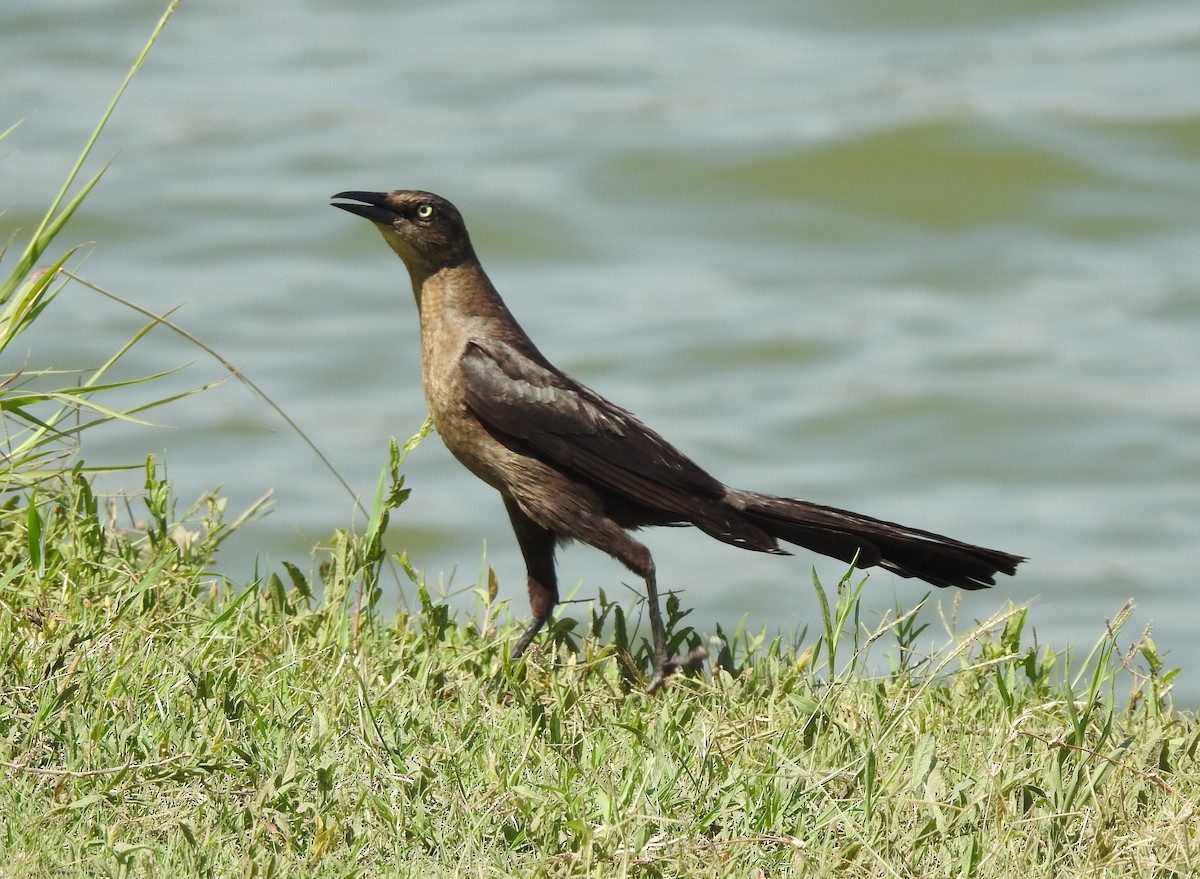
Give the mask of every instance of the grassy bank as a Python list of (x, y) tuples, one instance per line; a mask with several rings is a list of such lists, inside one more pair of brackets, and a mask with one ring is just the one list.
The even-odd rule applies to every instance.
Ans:
[[(315, 575), (297, 568), (246, 585), (221, 582), (205, 571), (221, 527), (218, 502), (206, 498), (191, 522), (176, 523), (168, 490), (150, 468), (140, 526), (97, 505), (81, 475), (65, 479), (39, 515), (9, 515), (0, 534), (0, 815), (0, 876), (307, 876), (1195, 876), (1200, 870), (1197, 818), (1200, 724), (1171, 710), (1149, 641), (1121, 653), (1116, 629), (1079, 663), (1022, 642), (1025, 612), (1017, 609), (954, 638), (936, 656), (918, 657), (910, 648), (923, 618), (913, 614), (870, 634), (855, 624), (855, 587), (831, 597), (825, 632), (802, 655), (743, 636), (719, 655), (722, 664), (649, 698), (622, 625), (611, 640), (594, 636), (620, 609), (602, 606), (514, 668), (505, 657), (511, 632), (483, 594), (477, 615), (460, 621), (426, 599), (420, 614), (384, 620), (354, 596), (377, 581), (379, 557), (366, 540), (339, 533)], [(890, 649), (896, 661), (884, 676), (863, 672), (866, 650)]]
[[(0, 483), (0, 877), (460, 876), (1167, 877), (1199, 876), (1200, 724), (1170, 705), (1170, 680), (1148, 638), (1122, 635), (1123, 611), (1107, 627), (1098, 619), (1096, 648), (1075, 656), (1030, 644), (1022, 608), (958, 629), (933, 656), (917, 650), (942, 623), (930, 609), (905, 613), (870, 631), (858, 618), (858, 578), (825, 592), (813, 642), (792, 646), (740, 632), (713, 645), (713, 664), (651, 698), (642, 694), (648, 648), (623, 609), (603, 600), (555, 623), (519, 665), (506, 659), (513, 631), (487, 574), (474, 615), (458, 618), (431, 600), (405, 558), (387, 560), (382, 540), (390, 519), (404, 521), (403, 452), (394, 445), (363, 533), (338, 531), (312, 559), (231, 582), (211, 574), (211, 560), (233, 527), (214, 495), (181, 511), (152, 459), (138, 498), (97, 499), (81, 459), (80, 434), (157, 406), (153, 377), (113, 379), (114, 366), (159, 320), (153, 318), (100, 368), (66, 375), (20, 348), (21, 337), (63, 290), (75, 253), (49, 250), (100, 175), (75, 182), (113, 106), (109, 106), (62, 189), (0, 286), (0, 408), (5, 436)], [(379, 598), (397, 582), (420, 595), (420, 612), (388, 619), (378, 612)], [(119, 411), (108, 404), (110, 390), (143, 386), (145, 401)], [(701, 639), (668, 601), (673, 638), (693, 646)], [(132, 77), (176, 4), (172, 3), (129, 73)]]

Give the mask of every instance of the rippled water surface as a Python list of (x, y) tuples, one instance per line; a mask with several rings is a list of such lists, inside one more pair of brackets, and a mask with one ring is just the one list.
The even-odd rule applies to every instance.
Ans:
[[(483, 262), (529, 332), (556, 363), (640, 415), (726, 482), (840, 505), (1031, 556), (1019, 577), (962, 599), (959, 616), (980, 619), (1010, 600), (1029, 601), (1040, 642), (1089, 646), (1128, 597), (1139, 606), (1125, 643), (1150, 621), (1188, 702), (1200, 702), (1200, 557), (1200, 6), (1192, 2), (1044, 3), (690, 3), (386, 2), (258, 4), (184, 1), (105, 132), (96, 157), (115, 161), (64, 240), (95, 242), (81, 272), (92, 281), (174, 318), (239, 366), (303, 426), (360, 494), (373, 493), (390, 436), (408, 437), (424, 419), (413, 303), (403, 268), (367, 224), (326, 205), (342, 189), (430, 188), (454, 200), (466, 215)], [(4, 235), (33, 228), (163, 7), (144, 0), (7, 0), (0, 9), (0, 128), (22, 121), (0, 146), (0, 202)], [(234, 381), (159, 413), (169, 429), (111, 429), (84, 450), (93, 463), (162, 458), (185, 499), (221, 483), (234, 509), (273, 489), (275, 512), (228, 543), (220, 566), (237, 579), (293, 559), (352, 519), (351, 499), (277, 417)], [(406, 468), (414, 494), (390, 533), (434, 582), (459, 593), (477, 582), (483, 543), (515, 611), (524, 614), (523, 571), (500, 502), (430, 438)], [(815, 617), (809, 566), (832, 583), (840, 564), (802, 553), (790, 560), (740, 553), (689, 530), (649, 533), (664, 587), (683, 589), (700, 627), (748, 625), (791, 634)], [(60, 298), (17, 358), (62, 367), (98, 365), (141, 324), (138, 317), (77, 286)], [(188, 363), (179, 386), (217, 379), (222, 370), (177, 337), (157, 332), (136, 348), (129, 375)], [(577, 546), (559, 556), (563, 580), (584, 598), (636, 581), (594, 551)], [(921, 585), (877, 574), (867, 589), (872, 614), (920, 600)]]

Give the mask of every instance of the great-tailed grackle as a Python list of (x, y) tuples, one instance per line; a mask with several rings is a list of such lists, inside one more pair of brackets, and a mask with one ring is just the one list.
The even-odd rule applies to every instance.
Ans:
[(556, 369), (525, 334), (482, 269), (459, 211), (446, 199), (423, 191), (345, 192), (333, 196), (337, 207), (371, 220), (408, 269), (419, 312), (424, 388), (434, 425), (448, 448), (466, 468), (501, 493), (526, 564), (532, 620), (512, 649), (513, 658), (521, 656), (558, 603), (555, 544), (579, 540), (612, 555), (645, 581), (654, 653), (648, 691), (653, 692), (682, 660), (668, 656), (651, 552), (626, 532), (643, 526), (691, 524), (718, 540), (746, 549), (781, 554), (780, 540), (863, 567), (876, 566), (941, 587), (954, 586), (971, 590), (993, 585), (996, 572), (1013, 574), (1022, 557), (957, 541), (940, 535), (805, 501), (726, 487), (628, 412)]

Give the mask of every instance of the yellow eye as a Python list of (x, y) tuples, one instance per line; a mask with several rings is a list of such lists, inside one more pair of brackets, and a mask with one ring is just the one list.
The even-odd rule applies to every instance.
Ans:
[(426, 203), (418, 206), (416, 210), (416, 216), (420, 219), (429, 219), (434, 213), (434, 209), (432, 205)]

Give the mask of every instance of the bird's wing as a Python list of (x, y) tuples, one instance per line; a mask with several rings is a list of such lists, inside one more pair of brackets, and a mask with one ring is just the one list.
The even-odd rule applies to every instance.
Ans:
[(718, 481), (633, 416), (544, 362), (531, 358), (506, 343), (495, 340), (471, 340), (462, 361), (468, 406), (490, 431), (513, 439), (520, 447), (554, 467), (650, 509), (681, 513), (685, 519), (699, 502), (721, 499), (724, 488)]

